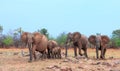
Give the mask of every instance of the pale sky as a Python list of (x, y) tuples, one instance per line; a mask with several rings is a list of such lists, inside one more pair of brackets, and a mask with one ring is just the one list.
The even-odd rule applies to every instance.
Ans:
[(12, 30), (21, 27), (25, 31), (33, 32), (37, 30), (37, 29), (46, 28), (50, 34), (50, 35), (54, 36), (58, 36), (60, 33), (64, 32), (69, 33), (67, 32), (72, 32), (79, 31), (79, 32), (88, 36), (92, 34), (100, 33), (103, 34), (110, 36), (113, 30), (120, 29), (120, 0), (0, 0), (0, 25), (2, 25), (4, 29), (4, 33), (7, 33), (11, 28)]

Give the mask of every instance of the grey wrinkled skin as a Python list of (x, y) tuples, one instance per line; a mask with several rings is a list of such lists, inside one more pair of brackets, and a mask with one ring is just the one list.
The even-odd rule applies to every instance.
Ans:
[(78, 32), (73, 32), (75, 33), (68, 33), (66, 43), (66, 54), (65, 54), (67, 58), (67, 56), (68, 44), (72, 42), (72, 43), (74, 50), (74, 56), (77, 56), (77, 47), (79, 50), (79, 55), (83, 56), (81, 55), (83, 55), (81, 52), (82, 49), (84, 51), (84, 55), (87, 57), (88, 57), (87, 52), (88, 40), (86, 36), (82, 35)]
[(90, 43), (96, 46), (96, 57), (98, 60), (99, 56), (99, 49), (101, 52), (100, 58), (102, 59), (105, 59), (105, 55), (108, 45), (108, 44), (110, 40), (108, 36), (104, 35), (96, 35), (98, 36), (94, 35), (91, 35), (88, 39)]

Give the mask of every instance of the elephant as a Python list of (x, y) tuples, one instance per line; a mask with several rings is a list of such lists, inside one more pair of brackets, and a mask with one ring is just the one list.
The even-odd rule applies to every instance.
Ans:
[(53, 59), (54, 58), (60, 58), (61, 60), (61, 49), (58, 45), (56, 48), (55, 46), (52, 50)]
[(102, 59), (105, 59), (105, 55), (108, 45), (108, 44), (110, 41), (109, 37), (105, 35), (96, 35), (98, 36), (94, 35), (90, 35), (92, 36), (89, 36), (88, 41), (89, 39), (89, 42), (95, 46), (96, 46), (96, 57), (98, 60), (99, 56), (99, 49), (101, 52), (100, 58)]
[(66, 52), (65, 56), (67, 57), (67, 52), (69, 43), (72, 42), (74, 50), (74, 55), (76, 58), (77, 54), (77, 46), (79, 50), (79, 55), (83, 56), (81, 55), (83, 55), (81, 52), (81, 48), (84, 52), (85, 57), (89, 58), (88, 57), (87, 52), (88, 41), (87, 37), (82, 34), (78, 32), (73, 32), (75, 33), (68, 33), (66, 43)]
[(41, 55), (44, 56), (46, 55), (47, 46), (48, 42), (48, 40), (45, 35), (43, 35), (37, 32), (31, 33), (26, 32), (22, 33), (21, 37), (22, 41), (26, 43), (28, 45), (30, 56), (29, 62), (31, 62), (33, 58), (33, 56), (36, 61), (36, 56), (35, 51), (37, 51), (43, 54)]
[(53, 40), (49, 40), (48, 43), (47, 48), (48, 54), (48, 58), (50, 58), (54, 55), (52, 55), (52, 51), (54, 47), (58, 46), (58, 43), (57, 42)]

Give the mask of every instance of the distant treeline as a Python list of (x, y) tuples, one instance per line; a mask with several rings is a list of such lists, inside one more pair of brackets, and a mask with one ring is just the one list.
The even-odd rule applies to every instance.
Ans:
[[(20, 37), (22, 33), (23, 32), (25, 31), (21, 28), (21, 27), (16, 29), (10, 30), (9, 31), (7, 34), (2, 34), (3, 30), (4, 32), (3, 26), (0, 25), (0, 46), (1, 48), (12, 47), (24, 47), (25, 45), (21, 42)], [(43, 29), (39, 29), (34, 32), (39, 32), (44, 35), (50, 40), (54, 40), (58, 42), (59, 45), (63, 46), (65, 43), (67, 37), (67, 33), (63, 32), (58, 35), (60, 36), (55, 37), (57, 38), (50, 36), (50, 34), (47, 30), (46, 28), (41, 28)], [(116, 48), (120, 47), (120, 29), (116, 29), (118, 30), (114, 30), (112, 33), (112, 36), (110, 38), (111, 40), (109, 44), (109, 45), (112, 49), (113, 47)], [(90, 47), (95, 47), (93, 45), (89, 44)]]

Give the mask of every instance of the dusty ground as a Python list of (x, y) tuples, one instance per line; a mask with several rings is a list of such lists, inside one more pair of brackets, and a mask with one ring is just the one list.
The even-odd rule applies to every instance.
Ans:
[(28, 55), (28, 50), (26, 49), (0, 49), (0, 71), (120, 71), (120, 49), (108, 49), (106, 55), (106, 60), (96, 60), (95, 57), (95, 49), (88, 49), (88, 53), (89, 59), (87, 59), (83, 57), (77, 56), (79, 57), (75, 58), (73, 56), (73, 50), (71, 49), (67, 52), (69, 52), (69, 57), (67, 58), (64, 57), (64, 50), (62, 51), (62, 55), (63, 55), (62, 59), (45, 59), (43, 60), (37, 59), (37, 61), (33, 61), (32, 63), (28, 63), (29, 56), (25, 56), (23, 55)]

